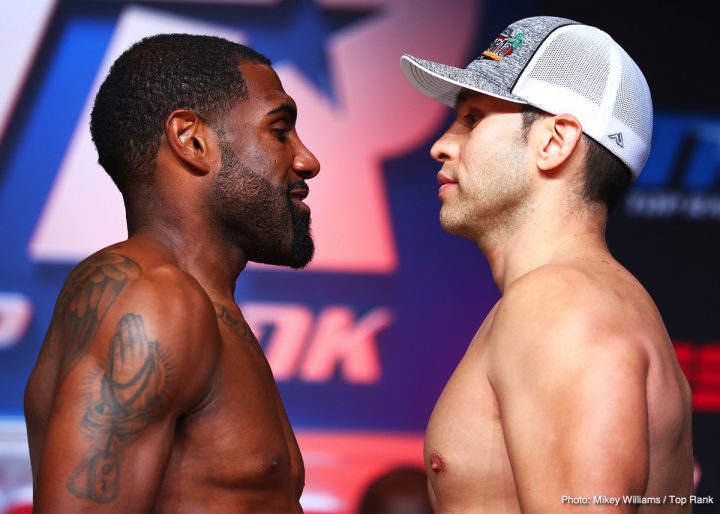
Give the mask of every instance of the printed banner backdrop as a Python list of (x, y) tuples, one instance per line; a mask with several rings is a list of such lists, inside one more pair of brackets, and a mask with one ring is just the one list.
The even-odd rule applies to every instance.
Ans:
[[(89, 110), (97, 87), (117, 55), (139, 38), (162, 31), (215, 34), (252, 46), (270, 57), (286, 89), (299, 104), (299, 134), (322, 162), (321, 174), (309, 183), (317, 257), (308, 270), (296, 272), (265, 266), (250, 266), (239, 279), (235, 296), (268, 356), (306, 460), (307, 474), (303, 505), (308, 512), (353, 512), (367, 481), (389, 468), (405, 464), (422, 465), (422, 435), (432, 407), (482, 319), (499, 297), (484, 259), (472, 243), (445, 234), (438, 225), (437, 167), (427, 152), (453, 116), (449, 110), (420, 96), (404, 81), (398, 65), (402, 52), (465, 67), (511, 20), (540, 13), (566, 16), (604, 28), (628, 50), (648, 76), (656, 108), (653, 150), (646, 170), (611, 217), (607, 238), (615, 255), (644, 283), (657, 302), (694, 393), (694, 433), (698, 496), (718, 494), (720, 452), (716, 435), (720, 430), (720, 337), (717, 263), (720, 255), (720, 101), (702, 89), (706, 64), (717, 60), (718, 43), (711, 39), (694, 42), (681, 35), (711, 33), (710, 20), (674, 7), (653, 6), (652, 20), (647, 18), (648, 6), (603, 1), (603, 9), (574, 2), (513, 0), (496, 5), (478, 0), (237, 0), (213, 1), (31, 0), (0, 20), (2, 61), (9, 64), (0, 93), (0, 409), (0, 512), (21, 511), (31, 500), (31, 482), (22, 414), (23, 390), (51, 316), (55, 299), (69, 270), (85, 255), (126, 236), (121, 199), (97, 162), (88, 131)], [(712, 506), (698, 506), (694, 512), (714, 512)]]

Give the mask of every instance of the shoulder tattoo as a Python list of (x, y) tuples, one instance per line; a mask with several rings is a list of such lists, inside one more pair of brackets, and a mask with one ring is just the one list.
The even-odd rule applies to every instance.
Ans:
[(67, 337), (59, 338), (67, 345), (64, 350), (72, 364), (85, 353), (99, 325), (114, 302), (129, 281), (142, 275), (141, 267), (133, 260), (118, 253), (103, 253), (90, 258), (73, 271), (59, 297), (53, 324), (60, 323)]
[(233, 333), (245, 339), (249, 337), (251, 333), (250, 329), (246, 322), (237, 320), (226, 307), (219, 303), (213, 302), (218, 319), (222, 321)]

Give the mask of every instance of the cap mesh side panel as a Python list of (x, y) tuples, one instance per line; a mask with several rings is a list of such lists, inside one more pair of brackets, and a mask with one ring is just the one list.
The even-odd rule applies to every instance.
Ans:
[(647, 123), (647, 117), (642, 115), (646, 112), (647, 106), (651, 101), (644, 86), (644, 78), (635, 64), (626, 55), (622, 55), (623, 65), (619, 89), (613, 109), (613, 116), (621, 121), (637, 134), (640, 138), (649, 144), (651, 137), (652, 125)]
[[(609, 53), (606, 45), (585, 45), (591, 36), (584, 34), (581, 38), (576, 34), (569, 36), (565, 34), (560, 34), (551, 42), (536, 63), (534, 68), (529, 72), (529, 76), (538, 80), (551, 83), (572, 90), (599, 106), (603, 100), (606, 79), (609, 73)], [(569, 60), (564, 56), (573, 56)], [(587, 72), (593, 70), (592, 74)]]

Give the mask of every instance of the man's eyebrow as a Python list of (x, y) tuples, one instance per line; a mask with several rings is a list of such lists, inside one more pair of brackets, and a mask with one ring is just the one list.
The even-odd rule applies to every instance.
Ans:
[(272, 109), (265, 115), (270, 116), (280, 113), (283, 113), (289, 116), (294, 121), (297, 117), (297, 110), (295, 106), (291, 104), (287, 103), (283, 103)]
[(456, 101), (455, 104), (456, 106), (467, 100), (472, 96), (476, 94), (476, 92), (463, 88), (458, 93), (456, 97)]

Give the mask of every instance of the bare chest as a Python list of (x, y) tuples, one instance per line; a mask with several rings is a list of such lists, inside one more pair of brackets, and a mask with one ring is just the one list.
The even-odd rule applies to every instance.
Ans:
[(457, 367), (436, 404), (427, 427), (425, 445), (425, 462), (432, 493), (436, 500), (438, 511), (464, 511), (519, 512), (514, 482), (502, 429), (502, 422), (494, 392), (487, 378), (487, 358), (483, 343), (482, 327), (467, 352)]
[(232, 491), (241, 494), (245, 491), (263, 492), (276, 499), (284, 497), (290, 502), (298, 500), (304, 481), (304, 470), (301, 454), (286, 415), (267, 361), (254, 336), (242, 323), (233, 330), (221, 324), (222, 350), (219, 366), (208, 402), (195, 412), (180, 419), (176, 433), (176, 442), (168, 473), (175, 472), (194, 483), (202, 482), (211, 489)]

